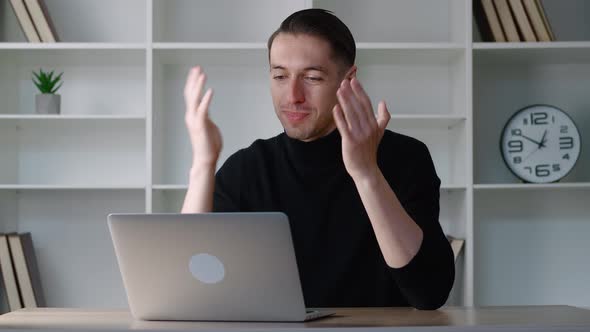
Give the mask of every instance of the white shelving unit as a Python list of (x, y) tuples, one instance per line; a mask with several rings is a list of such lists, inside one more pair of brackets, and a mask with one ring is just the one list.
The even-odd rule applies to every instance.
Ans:
[[(545, 185), (520, 184), (503, 165), (498, 146), (500, 131), (511, 113), (528, 104), (543, 102), (557, 105), (569, 112), (581, 129), (583, 143), (589, 139), (590, 38), (548, 43), (480, 43), (471, 19), (471, 0), (285, 0), (131, 0), (125, 1), (45, 0), (62, 42), (51, 44), (27, 44), (7, 0), (0, 1), (0, 204), (0, 232), (32, 231), (48, 305), (63, 307), (127, 307), (127, 303), (106, 224), (106, 214), (113, 212), (179, 212), (186, 189), (192, 150), (185, 127), (182, 90), (189, 67), (202, 64), (208, 75), (208, 86), (216, 90), (210, 114), (221, 130), (225, 141), (219, 167), (229, 155), (258, 138), (269, 138), (283, 131), (273, 109), (269, 90), (266, 40), (286, 16), (299, 9), (317, 7), (333, 10), (351, 29), (358, 43), (357, 61), (360, 78), (375, 104), (381, 99), (386, 100), (393, 115), (388, 128), (418, 138), (427, 144), (442, 182), (440, 221), (446, 233), (466, 240), (465, 254), (457, 262), (457, 279), (449, 305), (562, 304), (590, 306), (585, 254), (590, 248), (581, 236), (590, 232), (588, 201), (590, 197), (590, 158), (584, 145), (578, 166), (560, 183)], [(30, 79), (31, 71), (41, 66), (64, 72), (61, 115), (33, 115), (35, 89)], [(590, 35), (590, 24), (582, 23), (576, 36)], [(568, 2), (583, 5), (581, 0)]]
[[(589, 98), (587, 86), (590, 82), (590, 25), (587, 1), (566, 1), (544, 0), (543, 3), (558, 41), (547, 43), (481, 43), (476, 35), (472, 47), (473, 69), (474, 191), (472, 249), (474, 253), (474, 303), (479, 305), (524, 304), (565, 304), (589, 307), (590, 289), (584, 281), (589, 272), (586, 254), (589, 248), (583, 234), (590, 232), (590, 209), (588, 205), (590, 194), (590, 158), (587, 143), (590, 136)], [(574, 169), (558, 183), (544, 184), (522, 184), (506, 168), (499, 153), (500, 132), (511, 114), (530, 104), (551, 104), (563, 109), (574, 119), (582, 134), (582, 153)]]

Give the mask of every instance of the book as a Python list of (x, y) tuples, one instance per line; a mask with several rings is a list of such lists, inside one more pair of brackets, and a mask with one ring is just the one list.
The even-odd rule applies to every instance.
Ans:
[(519, 42), (520, 39), (516, 25), (509, 6), (507, 0), (494, 0), (494, 4), (498, 14), (501, 24), (506, 35), (507, 40), (510, 42)]
[(2, 277), (3, 288), (8, 304), (8, 309), (11, 311), (23, 308), (21, 300), (17, 281), (13, 265), (12, 258), (8, 242), (8, 238), (6, 234), (0, 234), (0, 273)]
[(8, 241), (13, 260), (23, 305), (26, 308), (44, 307), (45, 304), (37, 262), (32, 241), (31, 233), (27, 233), (15, 234), (8, 234)]
[(538, 41), (547, 42), (551, 41), (551, 38), (543, 20), (540, 10), (537, 5), (537, 0), (523, 0), (523, 4), (524, 6)]
[(487, 42), (494, 41), (494, 38), (491, 29), (490, 25), (487, 20), (481, 2), (478, 0), (473, 1), (473, 15), (474, 23), (478, 30), (482, 41)]
[(10, 0), (11, 6), (16, 16), (22, 31), (29, 42), (41, 42), (41, 40), (26, 7), (23, 0)]
[(474, 0), (474, 14), (478, 25), (480, 29), (480, 32), (484, 41), (506, 42), (506, 38), (503, 31), (495, 8), (493, 4), (492, 0)]
[(543, 21), (545, 27), (548, 32), (551, 41), (555, 41), (556, 40), (551, 27), (548, 20), (545, 10), (541, 1), (542, 0), (536, 0), (537, 8), (538, 8)]
[(44, 0), (24, 0), (31, 17), (40, 37), (42, 42), (54, 42), (59, 41), (52, 21), (50, 17), (46, 6)]
[(536, 42), (537, 40), (531, 24), (528, 17), (522, 2), (521, 0), (508, 0), (513, 14), (518, 27), (525, 42)]

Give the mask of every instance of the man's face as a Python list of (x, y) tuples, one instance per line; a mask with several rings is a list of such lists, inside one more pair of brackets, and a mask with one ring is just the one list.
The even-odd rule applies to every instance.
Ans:
[(336, 127), (331, 111), (337, 102), (336, 92), (345, 77), (355, 73), (355, 66), (351, 67), (347, 73), (345, 66), (333, 59), (331, 47), (327, 41), (311, 35), (280, 33), (274, 39), (270, 53), (270, 68), (271, 92), (275, 111), (287, 135), (292, 138), (304, 141), (312, 141), (328, 134)]

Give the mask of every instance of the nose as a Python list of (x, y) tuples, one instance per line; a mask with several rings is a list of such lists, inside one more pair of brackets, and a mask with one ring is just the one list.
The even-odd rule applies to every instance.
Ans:
[(289, 103), (296, 104), (305, 102), (305, 97), (304, 88), (300, 79), (296, 78), (292, 79), (291, 79), (288, 85), (288, 94), (289, 92), (288, 99)]

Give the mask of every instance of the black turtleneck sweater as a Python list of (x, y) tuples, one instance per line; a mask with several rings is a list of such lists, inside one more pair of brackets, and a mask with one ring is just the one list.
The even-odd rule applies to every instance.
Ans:
[(436, 309), (445, 303), (454, 282), (454, 263), (452, 251), (438, 221), (440, 183), (427, 147), (416, 139), (386, 130), (378, 150), (378, 166), (404, 208), (423, 231), (423, 242), (416, 256), (403, 268), (390, 268), (384, 260), (368, 217), (357, 190), (343, 163), (340, 134), (335, 129), (331, 134), (311, 142), (304, 142), (290, 138), (284, 133), (266, 140), (257, 140), (249, 147), (241, 150), (229, 157), (216, 175), (214, 199), (214, 212), (255, 212), (280, 211), (286, 213), (289, 218), (306, 307), (412, 306), (419, 309)]

